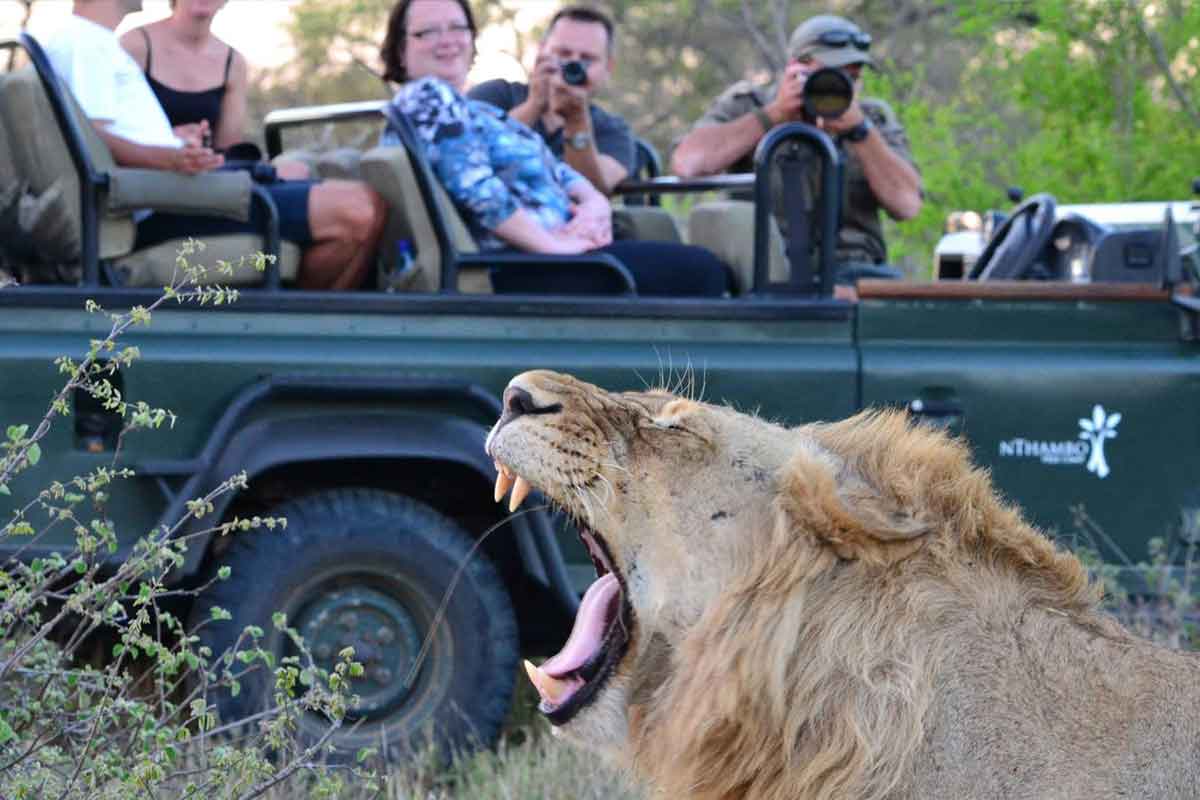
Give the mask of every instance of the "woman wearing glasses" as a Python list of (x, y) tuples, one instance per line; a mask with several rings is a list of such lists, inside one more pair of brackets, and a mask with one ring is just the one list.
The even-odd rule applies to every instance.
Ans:
[[(834, 15), (818, 15), (807, 20), (795, 29), (789, 41), (789, 60), (775, 87), (763, 89), (743, 80), (724, 92), (675, 148), (671, 162), (673, 171), (682, 177), (753, 171), (753, 153), (761, 137), (775, 125), (792, 121), (813, 121), (841, 144), (847, 181), (837, 252), (839, 263), (883, 264), (887, 259), (879, 212), (882, 208), (896, 221), (916, 216), (921, 206), (921, 180), (911, 156), (907, 136), (892, 110), (883, 101), (862, 97), (862, 68), (874, 64), (870, 55), (871, 37), (850, 21)], [(806, 77), (821, 67), (841, 67), (854, 81), (855, 99), (840, 117), (803, 120), (803, 96)]]
[[(729, 288), (728, 270), (707, 249), (659, 242), (612, 241), (610, 203), (587, 180), (551, 153), (539, 135), (495, 106), (463, 96), (467, 75), (475, 53), (473, 17), (465, 0), (400, 0), (391, 13), (381, 53), (387, 80), (402, 84), (391, 105), (408, 119), (424, 154), (484, 251), (517, 250), (534, 253), (569, 255), (598, 251), (611, 254), (631, 271), (640, 295), (722, 296)], [(389, 127), (382, 144), (400, 144), (400, 135)]]

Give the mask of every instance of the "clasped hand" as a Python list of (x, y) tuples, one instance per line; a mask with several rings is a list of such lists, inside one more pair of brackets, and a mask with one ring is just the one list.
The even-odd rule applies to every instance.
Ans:
[(553, 233), (559, 239), (567, 252), (580, 253), (606, 246), (612, 242), (612, 220), (611, 207), (607, 199), (597, 192), (572, 205), (572, 218)]
[(172, 131), (184, 144), (172, 157), (172, 170), (183, 174), (192, 175), (203, 173), (219, 168), (224, 162), (223, 156), (214, 152), (208, 143), (210, 139), (210, 129), (207, 119), (198, 122), (175, 126)]

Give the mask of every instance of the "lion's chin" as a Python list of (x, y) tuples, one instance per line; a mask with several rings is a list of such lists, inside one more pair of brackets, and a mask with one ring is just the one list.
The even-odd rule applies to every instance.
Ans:
[(633, 623), (632, 610), (627, 598), (623, 579), (614, 567), (606, 545), (598, 535), (583, 526), (579, 532), (592, 557), (598, 576), (582, 599), (571, 634), (562, 649), (539, 667), (525, 661), (525, 668), (540, 697), (539, 709), (553, 725), (563, 725), (591, 703), (606, 684), (628, 651)]

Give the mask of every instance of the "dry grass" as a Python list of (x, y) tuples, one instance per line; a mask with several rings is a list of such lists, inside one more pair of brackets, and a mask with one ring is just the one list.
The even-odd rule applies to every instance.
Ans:
[(500, 742), (496, 746), (456, 762), (449, 769), (435, 770), (428, 765), (388, 765), (388, 800), (642, 800), (643, 796), (634, 789), (624, 775), (612, 768), (595, 754), (552, 736), (550, 726), (536, 710), (537, 696), (522, 671), (517, 678), (514, 705)]
[[(335, 796), (347, 800), (645, 800), (643, 796), (621, 772), (612, 768), (595, 754), (554, 737), (549, 725), (536, 710), (537, 696), (522, 673), (518, 678), (514, 706), (499, 742), (493, 747), (457, 760), (448, 767), (438, 765), (431, 753), (408, 764), (386, 763), (374, 765), (381, 776), (386, 776), (386, 787), (379, 793), (353, 785)], [(272, 800), (296, 800), (315, 796), (296, 782), (289, 782), (266, 796)]]

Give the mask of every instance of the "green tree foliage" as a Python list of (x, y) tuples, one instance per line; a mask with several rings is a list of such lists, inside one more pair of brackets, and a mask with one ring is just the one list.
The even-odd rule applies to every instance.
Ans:
[(891, 239), (893, 259), (908, 257), (926, 262), (942, 221), (953, 208), (1003, 207), (1003, 186), (1017, 185), (1029, 192), (1050, 192), (1061, 202), (1160, 200), (1187, 196), (1190, 180), (1200, 172), (1200, 80), (1200, 7), (1190, 3), (1119, 0), (1034, 0), (1019, 4), (943, 3), (954, 12), (953, 39), (976, 45), (962, 61), (957, 86), (931, 79), (923, 66), (890, 75), (876, 84), (901, 112), (922, 170), (927, 194), (925, 208), (917, 220), (897, 227)]

